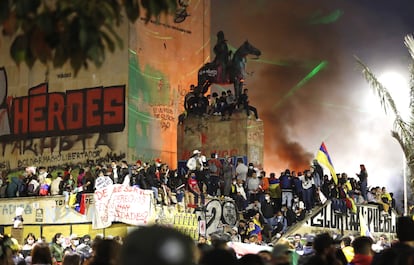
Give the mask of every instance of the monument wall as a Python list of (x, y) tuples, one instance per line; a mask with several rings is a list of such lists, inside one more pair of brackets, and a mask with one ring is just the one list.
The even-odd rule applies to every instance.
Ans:
[(82, 163), (89, 160), (95, 163), (126, 159), (131, 163), (138, 159), (149, 160), (160, 157), (163, 161), (173, 165), (177, 163), (176, 129), (177, 117), (183, 108), (183, 99), (191, 84), (197, 81), (197, 71), (205, 62), (210, 60), (210, 0), (196, 0), (184, 5), (179, 4), (177, 13), (144, 22), (145, 11), (135, 24), (130, 24), (126, 21), (116, 30), (123, 42), (124, 48), (113, 53), (107, 52), (105, 61), (99, 69), (90, 63), (88, 69), (82, 69), (75, 75), (69, 64), (56, 69), (37, 63), (30, 69), (23, 65), (17, 66), (10, 56), (11, 39), (0, 36), (0, 170), (5, 170), (28, 166), (59, 166)]
[[(83, 69), (75, 75), (69, 63), (60, 68), (47, 67), (38, 62), (30, 69), (23, 64), (17, 66), (10, 56), (11, 38), (0, 37), (0, 155), (0, 170), (5, 170), (34, 165), (56, 166), (68, 164), (82, 163), (88, 160), (98, 161), (100, 160), (109, 161), (114, 158), (125, 157), (126, 143), (126, 124), (128, 65), (128, 53), (126, 49), (106, 54), (106, 62), (98, 69), (90, 62), (87, 70)], [(123, 24), (116, 30), (123, 40), (128, 40), (128, 24)]]
[(248, 162), (252, 162), (255, 166), (259, 167), (263, 166), (264, 125), (262, 121), (257, 121), (253, 119), (248, 119), (244, 111), (238, 110), (233, 115), (231, 119), (227, 121), (221, 121), (221, 116), (211, 116), (207, 118), (202, 118), (190, 116), (181, 124), (177, 126), (177, 132), (178, 160), (186, 160), (191, 156), (194, 149), (202, 150), (200, 151), (209, 158), (211, 153), (217, 153), (219, 157), (232, 156), (247, 156)]
[(151, 20), (147, 23), (141, 17), (130, 31), (129, 58), (129, 77), (128, 84), (129, 88), (128, 109), (128, 146), (129, 160), (148, 160), (158, 157), (171, 165), (177, 165), (177, 134), (176, 130), (177, 118), (184, 108), (184, 97), (187, 93), (191, 84), (197, 84), (197, 77), (198, 69), (206, 62), (210, 61), (210, 0), (198, 0), (194, 1), (178, 1), (188, 3), (188, 6), (179, 5), (176, 15), (162, 16), (157, 20)]

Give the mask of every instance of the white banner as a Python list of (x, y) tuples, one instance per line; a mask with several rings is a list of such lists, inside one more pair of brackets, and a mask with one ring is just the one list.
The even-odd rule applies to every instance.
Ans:
[(124, 186), (120, 184), (116, 184), (114, 185), (110, 185), (100, 190), (95, 191), (94, 195), (95, 207), (95, 214), (92, 223), (93, 229), (102, 229), (111, 226), (112, 222), (116, 221), (134, 225), (146, 225), (148, 222), (151, 215), (151, 206), (152, 190), (145, 190), (134, 187)]

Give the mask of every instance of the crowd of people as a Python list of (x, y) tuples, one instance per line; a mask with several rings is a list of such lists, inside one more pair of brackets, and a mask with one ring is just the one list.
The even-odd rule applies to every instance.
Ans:
[[(305, 243), (302, 236), (297, 234), (292, 240), (285, 239), (275, 242), (271, 248), (264, 248), (244, 247), (244, 254), (234, 246), (235, 239), (242, 237), (236, 230), (231, 236), (213, 235), (209, 238), (201, 237), (197, 242), (173, 228), (165, 226), (147, 226), (138, 228), (132, 231), (124, 238), (103, 237), (99, 235), (92, 239), (88, 234), (80, 238), (73, 234), (66, 238), (62, 233), (55, 234), (51, 241), (47, 242), (45, 238), (37, 240), (35, 234), (28, 234), (22, 247), (17, 240), (6, 235), (0, 235), (0, 265), (47, 265), (140, 265), (215, 265), (219, 264), (234, 265), (296, 265), (300, 264), (309, 265), (364, 265), (413, 264), (414, 258), (414, 222), (412, 217), (398, 217), (396, 227), (397, 239), (392, 242), (387, 242), (385, 237), (375, 244), (372, 237), (363, 236), (336, 238), (325, 232), (312, 236), (307, 236)], [(258, 244), (250, 236), (250, 244)]]
[[(186, 162), (186, 174), (180, 174), (181, 170), (172, 170), (158, 158), (148, 164), (139, 160), (132, 166), (126, 161), (113, 161), (107, 165), (68, 166), (62, 170), (58, 170), (55, 176), (44, 167), (27, 167), (22, 173), (10, 178), (3, 177), (0, 192), (1, 197), (65, 195), (66, 207), (77, 207), (69, 203), (69, 196), (75, 194), (77, 198), (82, 194), (94, 192), (97, 183), (114, 183), (154, 190), (154, 202), (158, 204), (184, 204), (190, 208), (202, 208), (207, 200), (224, 198), (233, 200), (242, 216), (235, 227), (228, 227), (218, 235), (200, 235), (197, 244), (200, 256), (195, 264), (210, 264), (215, 258), (209, 255), (210, 251), (215, 251), (215, 256), (222, 243), (235, 242), (273, 247), (273, 252), (263, 251), (257, 255), (264, 264), (292, 264), (291, 262), (308, 262), (305, 264), (348, 264), (335, 260), (330, 260), (326, 263), (314, 263), (310, 262), (326, 254), (325, 259), (337, 257), (328, 255), (328, 249), (320, 249), (338, 243), (329, 235), (294, 235), (289, 242), (282, 237), (290, 226), (303, 220), (307, 213), (312, 213), (315, 206), (321, 205), (328, 199), (332, 201), (332, 209), (340, 214), (352, 213), (352, 201), (363, 204), (368, 203), (377, 205), (385, 215), (395, 206), (395, 201), (390, 193), (383, 187), (362, 188), (369, 174), (362, 164), (356, 178), (349, 178), (346, 173), (338, 174), (335, 181), (323, 173), (323, 169), (315, 159), (308, 168), (298, 172), (288, 169), (277, 175), (273, 172), (268, 174), (239, 157), (235, 162), (233, 157), (218, 158), (217, 154), (212, 154), (208, 160), (199, 150), (194, 150), (192, 155)], [(95, 254), (92, 242), (96, 242), (96, 249), (100, 242), (106, 242), (104, 248), (122, 249), (122, 239), (106, 239), (98, 238), (91, 240), (90, 236), (63, 235), (58, 233), (48, 244), (45, 238), (38, 240), (34, 234), (27, 234), (24, 245), (11, 248), (15, 264), (71, 264), (91, 264)], [(360, 243), (367, 254), (366, 243), (376, 252), (393, 246), (383, 234), (375, 245), (372, 239), (343, 238), (341, 249), (348, 263), (353, 260), (348, 257), (358, 258), (361, 250)], [(254, 259), (247, 254), (233, 261), (233, 255), (228, 257), (230, 262), (250, 264), (248, 259)], [(39, 262), (35, 255), (48, 253), (49, 248), (51, 258)], [(14, 242), (9, 237), (3, 236), (3, 242)], [(64, 263), (65, 257), (76, 263)], [(352, 255), (351, 246), (356, 255)], [(226, 251), (220, 255), (228, 255)]]
[(243, 92), (238, 99), (230, 89), (226, 91), (222, 91), (220, 97), (217, 91), (205, 96), (193, 85), (190, 86), (190, 92), (185, 97), (184, 105), (185, 113), (180, 115), (179, 120), (179, 124), (183, 123), (188, 114), (200, 117), (219, 116), (221, 117), (220, 121), (230, 120), (234, 112), (239, 110), (245, 112), (249, 119), (252, 111), (256, 121), (260, 121), (257, 110), (255, 107), (250, 104), (247, 88), (243, 89)]
[(206, 199), (232, 199), (241, 215), (241, 222), (252, 229), (251, 233), (257, 234), (260, 242), (270, 243), (274, 237), (279, 238), (294, 224), (303, 220), (315, 207), (324, 204), (327, 199), (332, 200), (331, 209), (339, 214), (353, 213), (356, 204), (370, 204), (377, 205), (383, 214), (389, 214), (391, 209), (395, 209), (395, 200), (392, 193), (388, 193), (385, 187), (373, 187), (369, 190), (364, 187), (368, 174), (363, 164), (357, 178), (348, 178), (347, 174), (343, 173), (336, 176), (337, 181), (325, 175), (321, 166), (316, 159), (308, 168), (298, 171), (287, 169), (277, 175), (273, 172), (269, 173), (259, 169), (241, 158), (225, 157), (220, 159), (214, 152), (209, 159), (198, 150), (194, 150), (192, 156), (186, 161), (186, 171), (169, 169), (169, 165), (156, 158), (151, 164), (138, 160), (133, 166), (124, 160), (119, 162), (115, 161), (105, 164), (67, 167), (52, 174), (44, 167), (27, 167), (23, 173), (8, 178), (4, 174), (0, 188), (0, 197), (12, 197), (64, 195), (65, 207), (79, 207), (82, 194), (94, 192), (98, 188), (96, 183), (112, 183), (133, 186), (153, 191), (155, 203), (163, 205), (179, 204), (185, 208), (202, 208), (206, 203)]

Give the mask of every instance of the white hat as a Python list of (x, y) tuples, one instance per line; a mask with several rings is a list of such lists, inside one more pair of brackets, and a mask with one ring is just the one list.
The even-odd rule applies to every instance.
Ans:
[(75, 239), (79, 238), (77, 234), (71, 234), (70, 237), (71, 241), (73, 239)]
[(196, 150), (193, 151), (193, 154), (200, 154), (202, 152), (200, 151), (196, 149)]

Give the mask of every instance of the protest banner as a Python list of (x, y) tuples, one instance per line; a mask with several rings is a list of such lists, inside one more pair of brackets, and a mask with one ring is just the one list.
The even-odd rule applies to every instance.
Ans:
[(95, 214), (92, 220), (92, 225), (93, 229), (102, 229), (111, 226), (112, 222), (121, 222), (133, 225), (147, 225), (151, 215), (151, 199), (153, 195), (151, 190), (144, 190), (136, 187), (124, 186), (120, 184), (113, 185), (110, 185), (100, 190), (96, 190), (94, 194), (95, 208)]

